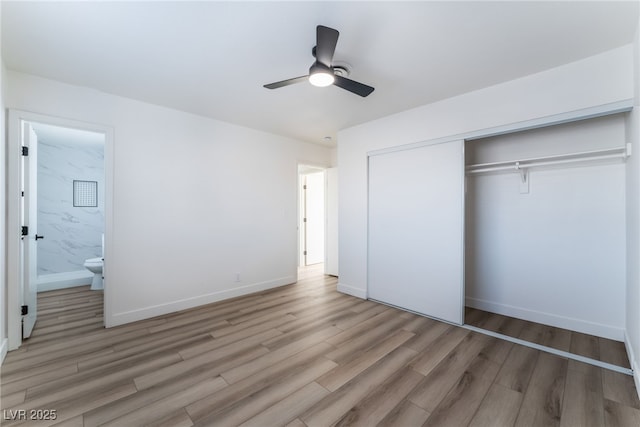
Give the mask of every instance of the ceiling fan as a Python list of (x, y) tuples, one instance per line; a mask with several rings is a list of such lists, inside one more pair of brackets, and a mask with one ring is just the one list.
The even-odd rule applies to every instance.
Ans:
[(332, 84), (355, 94), (365, 97), (374, 91), (373, 87), (363, 84), (347, 78), (342, 75), (347, 70), (343, 66), (334, 66), (332, 62), (339, 34), (337, 30), (322, 25), (318, 25), (316, 46), (312, 50), (312, 54), (316, 59), (312, 66), (310, 67), (308, 75), (293, 78), (264, 85), (265, 88), (274, 89), (302, 82), (308, 80), (312, 85), (320, 87), (328, 86)]

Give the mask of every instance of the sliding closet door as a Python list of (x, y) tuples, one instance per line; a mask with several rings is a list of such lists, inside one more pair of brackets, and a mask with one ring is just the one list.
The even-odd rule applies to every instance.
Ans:
[(457, 324), (463, 324), (464, 271), (463, 248), (464, 208), (464, 174), (463, 141), (448, 142), (369, 156), (369, 222), (368, 293), (369, 298)]

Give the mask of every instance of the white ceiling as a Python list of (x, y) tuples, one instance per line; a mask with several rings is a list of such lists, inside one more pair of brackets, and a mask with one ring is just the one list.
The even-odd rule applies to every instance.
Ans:
[[(638, 1), (542, 2), (453, 2), (264, 2), (18, 2), (2, 1), (2, 55), (7, 68), (173, 108), (314, 143), (326, 144), (325, 136), (335, 137), (338, 130), (408, 109), (578, 60), (632, 42), (638, 20)], [(352, 65), (351, 78), (377, 88), (367, 99), (335, 87), (317, 88), (305, 83), (269, 91), (261, 85), (306, 74), (313, 61), (311, 50), (315, 43), (315, 28), (319, 23), (341, 31), (334, 59)]]

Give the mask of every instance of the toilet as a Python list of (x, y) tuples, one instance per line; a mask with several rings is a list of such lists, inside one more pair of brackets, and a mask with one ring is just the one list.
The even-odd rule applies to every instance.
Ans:
[(104, 289), (102, 271), (103, 273), (103, 259), (100, 257), (86, 259), (83, 266), (95, 275), (94, 276), (91, 285), (91, 290), (100, 290)]
[[(100, 290), (104, 289), (103, 276), (103, 264), (104, 260), (103, 257), (92, 258), (86, 259), (83, 265), (87, 269), (94, 274), (94, 275), (90, 289), (93, 290)], [(102, 236), (102, 253), (104, 257), (104, 233)]]

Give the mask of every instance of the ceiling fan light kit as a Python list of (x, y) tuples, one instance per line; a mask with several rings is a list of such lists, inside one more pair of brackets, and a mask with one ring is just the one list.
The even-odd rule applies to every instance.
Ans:
[(373, 87), (346, 78), (350, 71), (346, 66), (333, 64), (333, 57), (337, 43), (339, 32), (334, 29), (320, 25), (318, 25), (316, 31), (317, 38), (316, 45), (312, 50), (312, 55), (315, 56), (316, 60), (309, 70), (309, 75), (297, 77), (264, 85), (265, 88), (274, 89), (305, 81), (309, 81), (313, 86), (323, 87), (334, 85), (360, 96), (365, 97), (374, 91)]
[(325, 87), (333, 84), (335, 80), (335, 75), (333, 70), (323, 64), (317, 62), (309, 69), (309, 82), (313, 85), (319, 87)]

